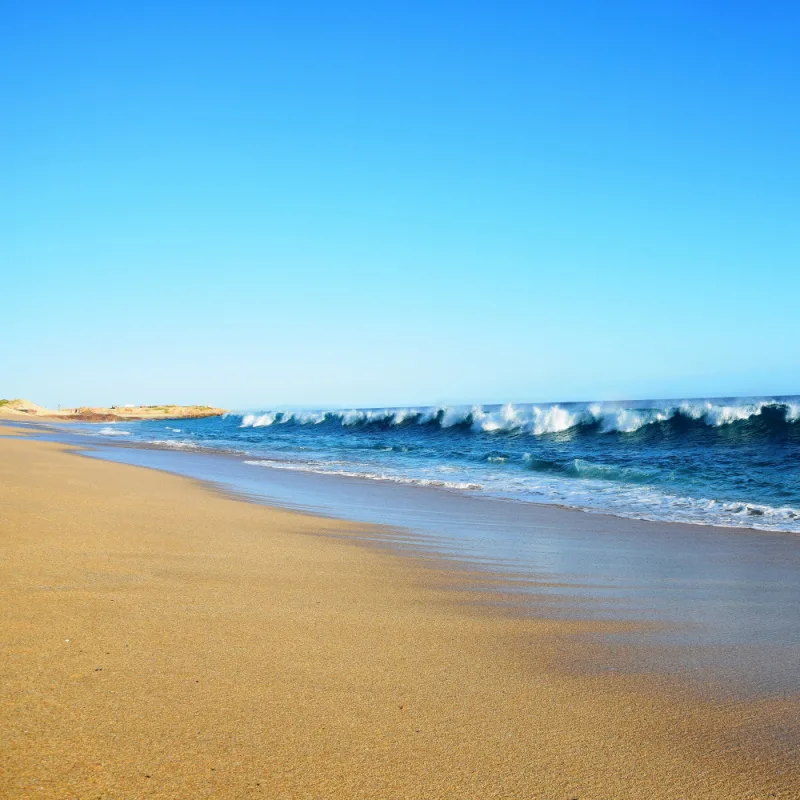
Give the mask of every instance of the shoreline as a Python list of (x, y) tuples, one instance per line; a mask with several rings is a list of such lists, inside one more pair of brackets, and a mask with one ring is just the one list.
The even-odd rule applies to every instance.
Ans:
[[(664, 519), (617, 512), (607, 509), (553, 502), (552, 503), (501, 495), (473, 493), (467, 490), (442, 485), (418, 483), (387, 478), (382, 480), (362, 476), (332, 472), (283, 468), (293, 473), (308, 474), (325, 479), (372, 483), (410, 487), (414, 490), (444, 492), (480, 500), (586, 514), (595, 517), (673, 528), (687, 527), (720, 532), (752, 534), (771, 534), (785, 536), (800, 536), (800, 531), (770, 526), (752, 526), (712, 523), (695, 520)], [(171, 453), (190, 453), (237, 460), (242, 458), (257, 459), (257, 455), (244, 450), (225, 450), (199, 445), (190, 448), (148, 441), (110, 441), (106, 439), (100, 443), (86, 442), (84, 449), (96, 451), (106, 448), (113, 449), (148, 450)], [(23, 419), (4, 417), (0, 412), (0, 434), (5, 425), (29, 425), (42, 434), (53, 434), (57, 436), (62, 432), (48, 425), (75, 422), (96, 422), (100, 424), (102, 420), (76, 420), (53, 418)], [(135, 422), (148, 420), (127, 418), (114, 420), (113, 422)], [(277, 470), (281, 468), (258, 464), (261, 469)], [(281, 457), (271, 456), (272, 460), (281, 463)]]
[(800, 692), (800, 683), (791, 667), (800, 657), (800, 554), (796, 539), (783, 533), (696, 525), (584, 513), (550, 504), (520, 503), (427, 487), (398, 485), (339, 476), (266, 469), (255, 470), (231, 454), (142, 447), (137, 444), (100, 442), (61, 431), (43, 439), (73, 445), (76, 455), (186, 477), (228, 497), (327, 519), (331, 518), (392, 532), (381, 543), (403, 557), (437, 558), (442, 566), (470, 575), (471, 586), (481, 592), (504, 592), (504, 603), (526, 613), (536, 604), (534, 616), (558, 620), (635, 623), (636, 629), (616, 636), (608, 656), (608, 669), (676, 675), (692, 684), (700, 693), (717, 699), (780, 697)]
[(508, 612), (505, 594), (480, 592), (464, 574), (350, 539), (369, 530), (353, 523), (308, 516), (219, 496), (190, 479), (87, 458), (75, 459), (67, 447), (21, 436), (0, 440), (0, 490), (7, 513), (3, 546), (6, 648), (3, 679), (5, 773), (0, 778), (10, 796), (66, 797), (89, 792), (162, 796), (366, 797), (768, 797), (794, 797), (800, 787), (796, 698), (723, 703), (697, 699), (674, 677), (590, 673), (575, 666), (603, 659), (606, 649), (593, 643), (592, 634), (619, 627), (608, 623), (544, 619)]

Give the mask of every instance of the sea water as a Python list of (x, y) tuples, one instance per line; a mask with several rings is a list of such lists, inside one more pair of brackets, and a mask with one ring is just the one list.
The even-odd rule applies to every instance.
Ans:
[(350, 476), (375, 481), (436, 487), (453, 492), (564, 506), (634, 518), (800, 532), (800, 396), (759, 398), (726, 398), (660, 401), (525, 404), (302, 410), (279, 408), (244, 411), (201, 420), (131, 422), (80, 426), (81, 431), (122, 441), (172, 449), (221, 451), (236, 454), (251, 470), (272, 469)]

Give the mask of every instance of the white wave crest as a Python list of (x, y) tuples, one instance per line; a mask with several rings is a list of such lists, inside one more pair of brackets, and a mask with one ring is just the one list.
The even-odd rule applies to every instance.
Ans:
[(768, 407), (782, 407), (787, 422), (800, 422), (800, 402), (770, 399), (726, 403), (707, 400), (674, 402), (640, 407), (609, 403), (577, 404), (506, 404), (502, 406), (445, 406), (309, 411), (274, 410), (243, 415), (240, 427), (266, 427), (278, 424), (317, 425), (327, 422), (346, 427), (375, 424), (390, 426), (436, 424), (443, 430), (465, 425), (475, 433), (521, 432), (537, 436), (564, 432), (582, 426), (596, 426), (601, 433), (631, 433), (649, 425), (668, 421), (679, 415), (692, 420), (701, 421), (711, 427), (719, 427), (746, 420), (760, 414)]

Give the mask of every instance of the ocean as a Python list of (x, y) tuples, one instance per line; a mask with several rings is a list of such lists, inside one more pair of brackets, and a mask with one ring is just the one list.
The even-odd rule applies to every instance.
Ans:
[(168, 449), (222, 452), (237, 455), (248, 468), (320, 473), (391, 483), (436, 487), (448, 491), (530, 503), (553, 504), (625, 517), (800, 533), (800, 395), (762, 398), (721, 398), (657, 401), (525, 404), (319, 410), (265, 409), (230, 413), (221, 418), (175, 421), (149, 421), (69, 426), (92, 436)]

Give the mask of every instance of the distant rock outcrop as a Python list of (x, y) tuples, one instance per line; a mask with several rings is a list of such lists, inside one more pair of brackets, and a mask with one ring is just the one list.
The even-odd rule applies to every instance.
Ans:
[(201, 405), (184, 406), (180, 405), (119, 406), (105, 407), (81, 407), (69, 409), (52, 410), (23, 399), (0, 400), (0, 415), (16, 418), (21, 417), (67, 421), (108, 422), (112, 421), (157, 419), (168, 420), (191, 419), (220, 416), (226, 413), (225, 409)]

